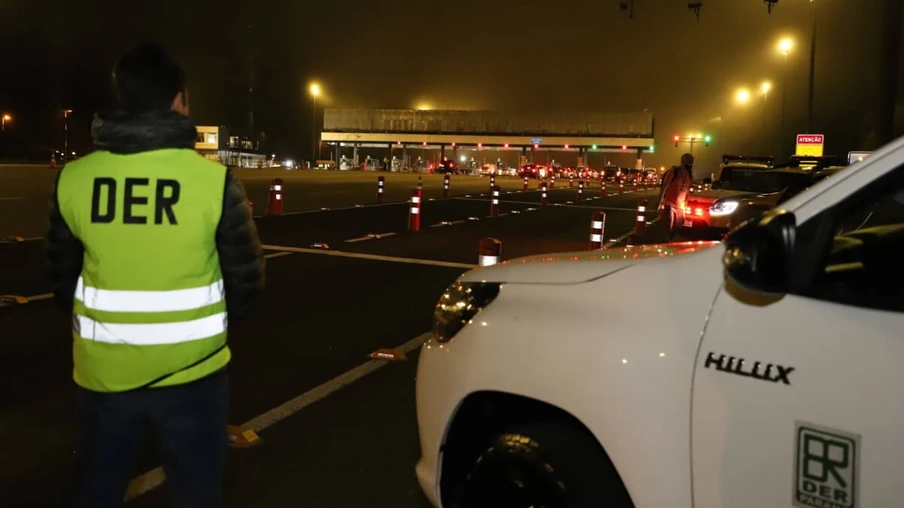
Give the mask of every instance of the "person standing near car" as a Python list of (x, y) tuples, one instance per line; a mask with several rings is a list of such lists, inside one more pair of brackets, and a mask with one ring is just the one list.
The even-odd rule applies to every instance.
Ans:
[(189, 114), (184, 70), (159, 46), (143, 43), (118, 61), (113, 76), (120, 110), (95, 116), (92, 132), (97, 151), (60, 169), (52, 196), (47, 252), (56, 301), (72, 312), (74, 377), (77, 388), (78, 443), (73, 507), (109, 508), (121, 506), (139, 449), (148, 430), (154, 432), (174, 507), (221, 507), (228, 442), (227, 426), (228, 388), (225, 368), (232, 355), (226, 343), (227, 327), (248, 310), (264, 284), (264, 258), (243, 186), (229, 169), (205, 158), (194, 150), (197, 132)]
[(681, 156), (681, 165), (670, 168), (663, 177), (662, 188), (658, 210), (661, 221), (667, 225), (668, 237), (671, 241), (684, 222), (687, 193), (693, 183), (693, 170), (694, 158), (689, 152)]

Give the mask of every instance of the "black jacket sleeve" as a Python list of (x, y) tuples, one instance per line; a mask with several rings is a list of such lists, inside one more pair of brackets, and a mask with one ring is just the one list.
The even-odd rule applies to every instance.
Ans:
[(247, 312), (264, 285), (265, 261), (261, 245), (251, 213), (244, 188), (240, 180), (227, 168), (221, 219), (216, 232), (216, 243), (225, 286), (227, 310), (230, 320), (240, 317)]
[(48, 263), (48, 274), (52, 284), (54, 299), (65, 311), (71, 311), (76, 284), (81, 272), (84, 254), (84, 247), (82, 243), (73, 233), (60, 213), (57, 191), (57, 183), (53, 187), (49, 205), (50, 211), (50, 218), (49, 230), (45, 242), (45, 250)]

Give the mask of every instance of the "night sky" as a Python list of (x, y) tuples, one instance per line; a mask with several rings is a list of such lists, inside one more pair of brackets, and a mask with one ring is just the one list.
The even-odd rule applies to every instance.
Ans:
[[(701, 150), (705, 158), (740, 150), (777, 152), (783, 60), (775, 45), (781, 36), (792, 36), (797, 43), (789, 58), (788, 136), (805, 130), (811, 6), (806, 0), (781, 0), (770, 15), (761, 0), (705, 0), (698, 22), (685, 0), (636, 0), (633, 20), (619, 13), (618, 1), (461, 0), (453, 2), (395, 0), (391, 2), (231, 1), (154, 0), (150, 1), (4, 0), (0, 5), (0, 47), (4, 48), (0, 74), (0, 111), (15, 115), (9, 133), (24, 146), (41, 148), (61, 145), (59, 108), (74, 109), (70, 142), (82, 151), (89, 146), (88, 128), (93, 112), (113, 106), (109, 72), (118, 56), (141, 39), (165, 43), (188, 71), (192, 113), (197, 124), (223, 124), (237, 130), (247, 127), (249, 56), (255, 53), (255, 125), (267, 133), (271, 151), (294, 157), (308, 152), (312, 107), (306, 84), (317, 79), (327, 95), (319, 103), (340, 107), (409, 108), (423, 102), (437, 108), (512, 110), (651, 110), (656, 117), (657, 164), (673, 163), (679, 152), (671, 143), (672, 134), (707, 133), (716, 139), (712, 147)], [(878, 108), (881, 0), (819, 0), (815, 129), (827, 135), (828, 151), (838, 153), (867, 147)], [(768, 140), (762, 140), (763, 102), (756, 90), (764, 79), (775, 85), (766, 104)], [(748, 86), (755, 98), (744, 108), (733, 100), (739, 86)]]

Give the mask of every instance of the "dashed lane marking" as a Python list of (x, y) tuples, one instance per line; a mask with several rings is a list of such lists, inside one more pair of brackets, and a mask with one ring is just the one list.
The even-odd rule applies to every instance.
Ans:
[[(240, 426), (259, 432), (321, 400), (387, 365), (391, 361), (374, 359), (366, 362), (286, 402), (255, 417)], [(165, 481), (165, 474), (160, 466), (133, 479), (128, 486), (126, 497), (127, 502), (158, 487)], [(393, 349), (407, 354), (422, 346), (433, 334), (428, 332), (408, 341)]]
[[(36, 301), (46, 300), (54, 298), (52, 293), (44, 293), (46, 294), (41, 294), (25, 297), (25, 299), (28, 303)], [(264, 257), (265, 259), (269, 259), (287, 256), (293, 254), (293, 252), (285, 251), (280, 252), (265, 254)], [(0, 308), (9, 305), (7, 304), (0, 303)]]
[(333, 251), (305, 248), (286, 246), (264, 245), (263, 248), (269, 250), (292, 252), (351, 258), (411, 264), (455, 268), (471, 269), (476, 268), (476, 265), (460, 263), (441, 261), (378, 255), (337, 251)]
[(386, 232), (388, 233), (373, 234), (369, 234), (361, 237), (345, 240), (345, 243), (355, 243), (365, 241), (375, 240), (397, 235), (397, 233), (393, 232)]

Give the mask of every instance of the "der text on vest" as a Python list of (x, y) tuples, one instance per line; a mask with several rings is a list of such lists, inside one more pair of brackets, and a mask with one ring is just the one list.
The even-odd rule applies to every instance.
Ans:
[[(140, 215), (142, 206), (148, 206), (150, 181), (148, 178), (125, 178), (124, 185), (121, 222), (125, 224), (148, 224), (148, 217)], [(91, 209), (91, 223), (111, 223), (117, 218), (117, 180), (110, 177), (94, 178)], [(169, 224), (176, 225), (177, 220), (172, 207), (179, 201), (181, 185), (177, 180), (167, 179), (157, 179), (154, 194), (154, 224), (163, 224), (164, 213)], [(101, 204), (104, 197), (106, 202)]]

